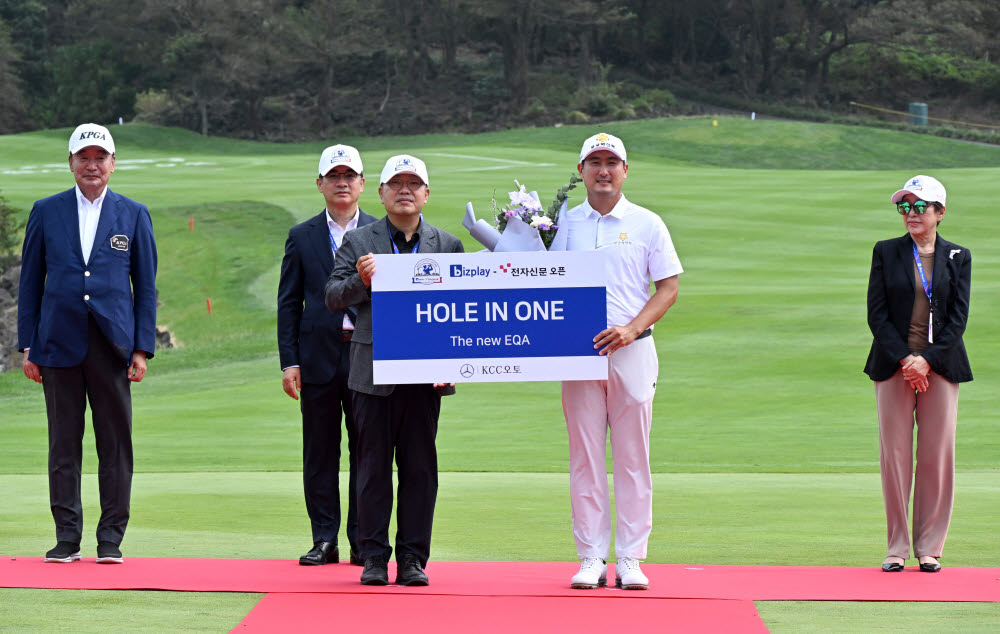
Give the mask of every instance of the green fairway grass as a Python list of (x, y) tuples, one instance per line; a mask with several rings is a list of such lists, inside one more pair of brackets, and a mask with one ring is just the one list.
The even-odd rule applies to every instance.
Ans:
[[(655, 523), (649, 563), (877, 566), (885, 553), (873, 387), (861, 370), (872, 338), (865, 322), (865, 292), (873, 243), (906, 231), (888, 196), (911, 175), (930, 172), (949, 188), (949, 205), (940, 233), (973, 252), (972, 306), (966, 340), (976, 380), (962, 386), (959, 410), (955, 515), (942, 565), (1000, 567), (995, 521), (1000, 482), (1000, 428), (994, 423), (1000, 346), (1000, 260), (996, 247), (1000, 220), (991, 207), (1000, 167), (1000, 148), (887, 130), (733, 118), (690, 118), (608, 124), (603, 129), (621, 136), (629, 149), (630, 168), (624, 191), (630, 199), (663, 215), (684, 265), (679, 300), (654, 332), (661, 365), (651, 441)], [(181, 347), (157, 351), (147, 378), (133, 389), (136, 479), (125, 556), (296, 558), (309, 547), (309, 532), (301, 492), (301, 434), (298, 404), (283, 394), (276, 350), (275, 300), (280, 259), (289, 226), (322, 210), (314, 172), (323, 143), (277, 145), (199, 136), (176, 130), (129, 124), (113, 128), (119, 165), (110, 187), (150, 205), (159, 252), (159, 323), (170, 327)], [(557, 383), (466, 384), (443, 402), (438, 441), (441, 482), (432, 560), (572, 560), (565, 432)], [(594, 127), (566, 127), (475, 134), (329, 140), (356, 144), (368, 168), (361, 208), (380, 216), (376, 179), (387, 156), (405, 151), (427, 160), (432, 185), (426, 218), (463, 239), (468, 250), (480, 249), (459, 224), (467, 201), (486, 217), (491, 195), (503, 200), (517, 179), (547, 202), (574, 170), (580, 144)], [(0, 374), (0, 485), (6, 509), (0, 514), (0, 556), (39, 556), (54, 543), (47, 504), (45, 414), (40, 387), (18, 373)], [(254, 603), (245, 596), (171, 595), (171, 601), (192, 601), (172, 622), (158, 607), (164, 593), (143, 593), (105, 601), (103, 594), (0, 589), (0, 620), (39, 630), (47, 604), (103, 606), (110, 620), (119, 612), (172, 629), (187, 628), (184, 611), (217, 610), (206, 631), (225, 631)], [(32, 201), (73, 186), (64, 157), (69, 129), (0, 137), (0, 192), (27, 214)], [(871, 604), (759, 603), (764, 620), (777, 631), (913, 629), (905, 604), (885, 604), (886, 624)], [(958, 606), (933, 623), (935, 631), (974, 631), (997, 621), (995, 606)], [(92, 433), (88, 429), (84, 460), (85, 556), (92, 556), (97, 497)], [(94, 617), (78, 631), (99, 631), (109, 622)], [(928, 604), (914, 607), (914, 616), (934, 611)]]

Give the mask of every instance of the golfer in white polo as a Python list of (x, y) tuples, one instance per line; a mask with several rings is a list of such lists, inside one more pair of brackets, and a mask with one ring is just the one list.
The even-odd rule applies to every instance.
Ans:
[[(607, 327), (593, 338), (595, 348), (609, 359), (608, 380), (563, 381), (562, 402), (568, 431), (571, 473), (570, 485), (574, 536), (582, 566), (571, 582), (572, 588), (594, 588), (605, 586), (611, 537), (611, 512), (605, 460), (606, 437), (610, 429), (617, 517), (615, 546), (617, 587), (633, 590), (647, 590), (648, 582), (638, 563), (646, 557), (648, 539), (652, 525), (652, 487), (649, 460), (649, 438), (659, 361), (651, 334), (654, 325), (677, 300), (679, 275), (683, 270), (665, 224), (658, 215), (627, 200), (621, 191), (629, 169), (625, 147), (619, 138), (602, 133), (585, 140), (577, 167), (587, 189), (587, 200), (560, 217), (561, 230), (568, 232), (566, 250), (598, 250), (604, 252), (607, 271)], [(650, 280), (656, 291), (650, 295)]]

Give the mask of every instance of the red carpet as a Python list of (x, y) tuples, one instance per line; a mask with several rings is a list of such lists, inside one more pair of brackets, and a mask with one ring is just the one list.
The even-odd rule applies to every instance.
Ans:
[(504, 633), (561, 633), (641, 631), (677, 631), (695, 634), (699, 633), (758, 634), (768, 631), (751, 601), (688, 600), (672, 599), (655, 601), (629, 600), (627, 608), (611, 609), (579, 597), (446, 596), (311, 594), (272, 593), (266, 596), (232, 632), (293, 632), (297, 634), (328, 633), (334, 624), (339, 631), (411, 632), (415, 633), (472, 632), (479, 634)]
[[(570, 590), (568, 580), (577, 569), (576, 563), (458, 562), (431, 561), (427, 568), (432, 584), (427, 588), (365, 587), (359, 584), (360, 568), (344, 564), (305, 568), (290, 560), (186, 559), (155, 559), (127, 558), (124, 565), (96, 565), (91, 557), (71, 564), (44, 564), (39, 556), (0, 559), (0, 587), (90, 589), (137, 589), (191, 591), (382, 594), (406, 594), (468, 596), (579, 597), (582, 591)], [(947, 568), (936, 574), (919, 573), (913, 566), (902, 573), (886, 574), (876, 567), (802, 567), (696, 566), (644, 564), (643, 569), (652, 581), (648, 592), (623, 592), (612, 588), (582, 592), (591, 598), (657, 598), (774, 600), (968, 601), (1000, 602), (1000, 568)], [(394, 576), (394, 564), (390, 564), (390, 577)], [(613, 578), (613, 565), (609, 565), (609, 577)]]

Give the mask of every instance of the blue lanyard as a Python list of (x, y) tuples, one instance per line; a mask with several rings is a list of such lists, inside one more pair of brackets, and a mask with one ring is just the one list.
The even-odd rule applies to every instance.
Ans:
[[(389, 233), (390, 237), (390, 241), (392, 245), (394, 254), (399, 254), (400, 252), (397, 246), (392, 237), (392, 229), (389, 223), (388, 218), (386, 218), (387, 229)], [(417, 253), (418, 248), (420, 240), (418, 235), (417, 240), (412, 249), (411, 253)]]
[(926, 276), (918, 251), (916, 244), (912, 243), (913, 256), (924, 291), (930, 303), (932, 296), (932, 285)]
[(928, 299), (930, 306), (928, 329), (928, 342), (933, 345), (933, 305), (931, 301), (932, 295), (932, 284), (927, 278), (915, 243), (912, 243), (912, 248), (915, 264), (925, 293)]
[(330, 243), (331, 248), (334, 255), (335, 256), (338, 249), (338, 248), (334, 239), (334, 237), (332, 231), (328, 228)]

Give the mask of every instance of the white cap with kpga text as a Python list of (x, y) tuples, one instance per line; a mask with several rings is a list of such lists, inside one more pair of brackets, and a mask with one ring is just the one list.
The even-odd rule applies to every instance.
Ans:
[(112, 137), (108, 129), (103, 126), (92, 123), (85, 123), (77, 127), (73, 132), (70, 137), (68, 146), (70, 154), (75, 154), (86, 147), (95, 146), (99, 147), (111, 154), (115, 154), (115, 145)]

